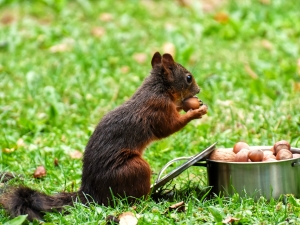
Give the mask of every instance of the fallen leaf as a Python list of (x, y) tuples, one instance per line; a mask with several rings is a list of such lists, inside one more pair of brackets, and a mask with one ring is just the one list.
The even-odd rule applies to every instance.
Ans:
[(245, 70), (251, 78), (256, 79), (258, 78), (258, 76), (255, 72), (255, 70), (254, 72), (248, 64), (245, 64), (245, 68), (244, 66)]
[(119, 219), (116, 217), (112, 215), (108, 215), (106, 218), (106, 224), (118, 224), (119, 223)]
[(294, 82), (294, 91), (296, 92), (300, 92), (300, 82)]
[(193, 0), (178, 0), (179, 4), (184, 7), (191, 7), (193, 2), (191, 1)]
[(136, 225), (138, 222), (138, 220), (135, 215), (131, 212), (124, 212), (126, 213), (122, 213), (118, 218), (119, 220), (119, 224), (122, 225)]
[(10, 153), (15, 151), (15, 148), (5, 148), (1, 151), (4, 153)]
[(225, 224), (230, 223), (240, 220), (237, 218), (236, 218), (230, 216), (228, 217), (221, 222), (223, 223), (227, 223)]
[(21, 138), (17, 140), (17, 145), (18, 147), (22, 147), (25, 146), (24, 140)]
[(113, 19), (113, 15), (109, 13), (102, 13), (99, 17), (100, 20), (104, 22), (108, 22), (112, 20)]
[(225, 23), (224, 24), (228, 22), (229, 21), (229, 17), (228, 14), (227, 14), (223, 12), (218, 12), (220, 13), (215, 14), (214, 19), (215, 20), (221, 23)]
[(1, 17), (0, 21), (2, 24), (7, 25), (8, 25), (14, 22), (15, 18), (13, 15), (9, 14), (5, 14)]
[(103, 36), (105, 33), (105, 29), (101, 27), (94, 27), (91, 31), (92, 35), (99, 38)]
[(201, 3), (201, 7), (204, 12), (210, 12), (214, 11), (218, 8), (222, 6), (222, 4), (226, 1), (224, 0), (202, 0)]
[[(173, 24), (168, 22), (167, 23), (166, 22), (164, 26), (166, 30), (171, 32), (175, 30), (174, 29), (177, 27)], [(155, 52), (155, 49), (158, 49), (156, 48), (155, 47), (153, 52)]]
[(267, 5), (271, 4), (271, 0), (260, 0), (260, 3), (266, 5)]
[(147, 58), (146, 54), (142, 53), (137, 53), (133, 55), (134, 60), (139, 63), (141, 64), (145, 62)]
[(123, 74), (127, 74), (130, 70), (131, 69), (127, 66), (122, 66), (124, 67), (120, 67), (122, 68), (120, 69)]
[(54, 53), (61, 52), (65, 52), (71, 50), (74, 43), (75, 42), (74, 39), (70, 38), (65, 38), (67, 39), (64, 39), (61, 43), (54, 45), (53, 46), (49, 48), (50, 52)]
[(40, 178), (46, 176), (46, 168), (45, 170), (44, 166), (38, 166), (35, 171), (33, 176), (35, 177), (33, 178)]
[(185, 204), (182, 200), (182, 202), (180, 202), (170, 206), (169, 209), (169, 211), (177, 210), (175, 211), (180, 212), (185, 212)]
[(265, 39), (261, 41), (261, 43), (263, 47), (264, 48), (268, 50), (272, 50), (273, 48), (273, 46), (271, 42)]
[(63, 134), (61, 138), (61, 141), (66, 142), (67, 139), (65, 135)]
[(70, 50), (70, 46), (69, 45), (65, 43), (60, 43), (62, 44), (58, 44), (51, 47), (50, 46), (50, 50), (49, 48), (50, 52), (54, 53), (61, 52), (65, 52), (69, 50)]
[(175, 54), (175, 51), (176, 53), (175, 48), (175, 47), (173, 43), (168, 42), (164, 44), (163, 47), (163, 51), (164, 53), (168, 53), (171, 54), (174, 58)]
[(59, 166), (59, 163), (57, 158), (55, 158), (54, 161), (54, 166), (57, 166), (55, 167)]
[(81, 152), (77, 150), (74, 151), (69, 154), (72, 159), (81, 159), (83, 155), (82, 152)]

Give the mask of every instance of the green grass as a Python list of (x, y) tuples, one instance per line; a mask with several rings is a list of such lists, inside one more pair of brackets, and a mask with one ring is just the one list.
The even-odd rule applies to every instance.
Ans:
[[(274, 0), (269, 4), (263, 4), (259, 1), (226, 1), (208, 12), (201, 9), (198, 0), (191, 7), (183, 7), (175, 1), (65, 1), (5, 1), (0, 1), (0, 149), (0, 170), (23, 175), (21, 183), (49, 194), (64, 191), (76, 190), (80, 187), (81, 159), (71, 159), (70, 154), (77, 149), (82, 152), (94, 128), (103, 115), (128, 99), (140, 85), (151, 69), (150, 59), (155, 51), (163, 52), (165, 43), (172, 43), (175, 48), (175, 59), (192, 71), (202, 90), (199, 96), (209, 107), (209, 113), (201, 120), (192, 122), (179, 132), (148, 147), (144, 155), (156, 174), (171, 159), (195, 154), (217, 140), (219, 147), (232, 147), (235, 142), (243, 140), (252, 145), (271, 145), (276, 141), (283, 139), (288, 140), (292, 146), (300, 147), (300, 91), (299, 38), (300, 34), (299, 1)], [(205, 190), (206, 184), (206, 169), (192, 168), (175, 180), (178, 190), (183, 190), (172, 200), (157, 203), (150, 199), (141, 201), (134, 210), (123, 201), (114, 208), (93, 205), (88, 208), (79, 204), (69, 210), (70, 214), (63, 216), (57, 213), (46, 214), (46, 224), (105, 224), (106, 215), (117, 215), (126, 211), (132, 211), (140, 215), (139, 224), (214, 224), (230, 215), (239, 219), (239, 224), (300, 224), (300, 214), (299, 199), (289, 198), (287, 204), (283, 199), (267, 201), (262, 198), (256, 202), (249, 196), (218, 197), (211, 199), (205, 198), (191, 187), (198, 185)], [(168, 206), (182, 200), (186, 203), (186, 213), (167, 212)], [(32, 175), (37, 165), (45, 165), (48, 175), (41, 180), (33, 179)], [(2, 209), (0, 216), (0, 224), (11, 220)], [(140, 63), (135, 60), (136, 53), (145, 54), (146, 60)], [(222, 22), (214, 18), (222, 13), (229, 17)], [(105, 32), (95, 36), (95, 28)], [(53, 161), (58, 158), (59, 166), (55, 167)], [(20, 145), (20, 138), (25, 143)]]

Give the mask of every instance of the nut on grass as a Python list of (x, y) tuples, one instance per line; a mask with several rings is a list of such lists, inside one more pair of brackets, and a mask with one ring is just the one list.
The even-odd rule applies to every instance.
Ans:
[(46, 176), (46, 170), (44, 166), (38, 166), (35, 171), (33, 175), (35, 179), (36, 178), (41, 178), (45, 176)]

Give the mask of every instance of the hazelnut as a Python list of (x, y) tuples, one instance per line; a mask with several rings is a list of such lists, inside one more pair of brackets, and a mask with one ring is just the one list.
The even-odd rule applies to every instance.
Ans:
[(210, 158), (212, 160), (228, 162), (234, 162), (235, 158), (235, 154), (236, 155), (232, 150), (228, 149), (224, 149), (220, 148), (221, 149), (216, 149), (211, 153)]
[(46, 170), (44, 166), (38, 166), (35, 171), (33, 175), (35, 179), (36, 178), (41, 178), (45, 176), (46, 176)]
[(249, 149), (241, 149), (237, 154), (236, 152), (235, 159), (234, 161), (237, 162), (248, 162), (249, 157), (248, 159), (248, 157)]
[(277, 161), (276, 158), (267, 158), (266, 160), (262, 160), (266, 162), (271, 161)]
[(267, 161), (267, 159), (272, 158), (276, 160), (276, 158), (273, 153), (272, 151), (263, 151), (264, 156), (263, 157), (263, 161)]
[(253, 149), (255, 150), (250, 150), (248, 155), (249, 159), (253, 162), (259, 162), (263, 160), (263, 155), (264, 157), (263, 151), (258, 149)]
[(233, 152), (237, 154), (241, 149), (250, 149), (248, 144), (245, 142), (238, 142), (234, 145), (233, 150)]
[(293, 156), (293, 158), (300, 158), (300, 154), (298, 153), (294, 153)]
[(274, 156), (276, 154), (274, 148), (274, 146), (272, 146), (270, 150), (272, 153), (273, 151)]
[(192, 98), (188, 98), (184, 100), (183, 101), (183, 110), (186, 112), (190, 110), (191, 109), (198, 109), (200, 107), (200, 103), (198, 98), (196, 97), (190, 97)]
[(287, 149), (281, 149), (281, 150), (277, 152), (276, 157), (277, 160), (282, 160), (289, 159), (293, 158), (293, 155), (291, 151)]
[(274, 147), (275, 153), (276, 155), (281, 149), (285, 149), (290, 150), (290, 145), (287, 141), (283, 140), (276, 142), (273, 147)]

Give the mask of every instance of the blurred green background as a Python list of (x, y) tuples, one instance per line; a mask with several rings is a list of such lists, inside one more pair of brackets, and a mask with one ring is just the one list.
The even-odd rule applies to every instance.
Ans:
[[(69, 191), (78, 189), (80, 185), (81, 165), (81, 155), (88, 140), (96, 125), (103, 115), (129, 99), (151, 70), (151, 59), (154, 52), (171, 53), (176, 60), (192, 72), (202, 90), (198, 97), (209, 106), (209, 113), (200, 120), (192, 122), (179, 132), (168, 138), (150, 145), (144, 155), (155, 173), (167, 162), (176, 157), (194, 155), (212, 143), (218, 140), (218, 147), (232, 147), (235, 142), (242, 140), (252, 145), (273, 145), (277, 140), (285, 139), (295, 147), (300, 147), (300, 58), (299, 54), (300, 38), (300, 1), (268, 0), (241, 1), (225, 0), (206, 0), (156, 1), (152, 0), (132, 1), (113, 0), (94, 1), (76, 0), (10, 1), (0, 0), (0, 146), (2, 150), (0, 154), (0, 166), (2, 171), (11, 171), (25, 176), (24, 184), (29, 185), (47, 193), (65, 190)], [(37, 165), (44, 165), (47, 170), (47, 176), (41, 180), (32, 179), (32, 175)], [(54, 161), (56, 157), (60, 166), (55, 167)], [(203, 183), (205, 187), (205, 171), (201, 171), (204, 178)]]

